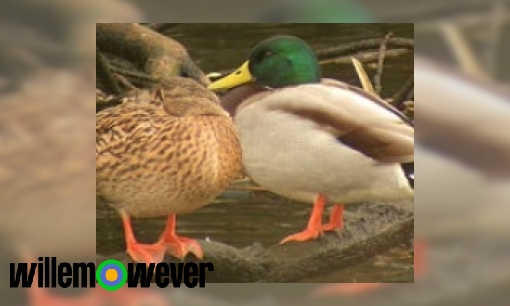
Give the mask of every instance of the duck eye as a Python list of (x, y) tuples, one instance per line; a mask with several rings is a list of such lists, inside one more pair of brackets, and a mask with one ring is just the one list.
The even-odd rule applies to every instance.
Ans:
[(274, 55), (274, 52), (269, 50), (265, 50), (267, 51), (261, 52), (258, 54), (257, 55), (255, 59), (256, 59), (256, 62), (260, 62)]
[(264, 52), (264, 56), (262, 57), (267, 58), (272, 56), (275, 54), (271, 51), (269, 50)]

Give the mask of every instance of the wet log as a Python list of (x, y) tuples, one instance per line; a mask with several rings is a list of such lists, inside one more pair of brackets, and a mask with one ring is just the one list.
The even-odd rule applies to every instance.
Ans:
[[(337, 233), (328, 233), (316, 241), (303, 243), (290, 243), (283, 245), (275, 245), (265, 248), (258, 244), (243, 248), (237, 248), (214, 241), (200, 241), (205, 254), (203, 262), (213, 262), (215, 270), (207, 273), (207, 283), (247, 283), (260, 282), (264, 283), (285, 282), (299, 282), (330, 273), (339, 271), (353, 265), (364, 261), (397, 246), (407, 243), (413, 239), (414, 231), (414, 218), (412, 210), (412, 203), (406, 202), (401, 205), (383, 204), (362, 204), (357, 212), (346, 212), (346, 229)], [(122, 262), (126, 265), (132, 261), (125, 253), (116, 253), (107, 256), (103, 255), (97, 255), (96, 262), (98, 264), (107, 259), (113, 258)], [(166, 257), (164, 262), (179, 263), (180, 261), (170, 257)], [(191, 257), (184, 262), (201, 262)]]

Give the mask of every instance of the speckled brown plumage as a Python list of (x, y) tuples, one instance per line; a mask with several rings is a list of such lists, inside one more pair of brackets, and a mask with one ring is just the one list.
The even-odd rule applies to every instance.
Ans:
[(96, 121), (96, 184), (97, 192), (116, 208), (124, 209), (132, 217), (156, 217), (176, 213), (190, 212), (210, 202), (235, 179), (241, 175), (241, 151), (236, 130), (228, 114), (222, 110), (215, 95), (191, 80), (178, 78), (173, 82), (165, 84), (165, 88), (138, 92), (125, 99), (124, 103), (97, 114)]

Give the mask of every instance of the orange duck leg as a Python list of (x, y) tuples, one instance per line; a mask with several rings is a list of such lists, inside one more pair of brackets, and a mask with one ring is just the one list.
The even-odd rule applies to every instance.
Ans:
[(202, 248), (199, 243), (195, 240), (190, 238), (185, 237), (181, 237), (176, 234), (176, 215), (172, 213), (168, 218), (166, 226), (164, 231), (159, 240), (166, 246), (167, 253), (179, 259), (184, 259), (190, 252), (199, 259), (203, 259), (203, 252)]
[(329, 223), (324, 225), (322, 229), (323, 229), (324, 232), (328, 232), (335, 231), (343, 229), (344, 225), (344, 219), (343, 221), (344, 213), (344, 205), (340, 204), (336, 204), (333, 208), (333, 209), (331, 213)]
[(314, 203), (312, 211), (306, 229), (301, 232), (288, 236), (279, 243), (282, 244), (293, 241), (296, 242), (302, 242), (306, 241), (315, 240), (320, 237), (323, 233), (322, 216), (326, 202), (326, 199), (324, 195), (318, 195)]
[(329, 224), (322, 225), (322, 217), (326, 202), (326, 197), (319, 194), (314, 203), (313, 209), (309, 219), (307, 227), (304, 231), (288, 236), (279, 243), (282, 244), (292, 241), (301, 242), (314, 240), (321, 236), (325, 232), (329, 232), (343, 229), (344, 225), (343, 219), (344, 211), (344, 205), (338, 204), (334, 206), (330, 216)]
[(193, 239), (185, 237), (181, 237), (176, 234), (176, 214), (169, 215), (164, 231), (156, 243), (148, 245), (144, 244), (140, 244), (136, 241), (129, 217), (124, 211), (120, 211), (124, 227), (127, 252), (134, 261), (148, 264), (153, 263), (159, 263), (163, 261), (165, 252), (174, 257), (182, 260), (186, 257), (188, 253), (192, 253), (199, 259), (203, 259), (203, 251), (199, 243)]
[(120, 209), (119, 213), (120, 213), (125, 233), (126, 251), (133, 260), (138, 263), (145, 263), (148, 265), (151, 263), (159, 263), (163, 261), (165, 252), (165, 247), (164, 243), (160, 240), (154, 244), (149, 245), (145, 244), (139, 244), (136, 240), (131, 224), (130, 218), (126, 212)]

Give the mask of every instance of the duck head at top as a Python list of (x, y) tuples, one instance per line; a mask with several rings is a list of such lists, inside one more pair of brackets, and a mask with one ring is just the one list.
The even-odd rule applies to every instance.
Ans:
[(281, 88), (294, 85), (298, 85), (310, 83), (320, 83), (322, 76), (318, 60), (315, 53), (307, 43), (301, 39), (293, 36), (274, 36), (259, 43), (251, 52), (248, 59), (239, 68), (229, 75), (211, 84), (208, 88), (212, 90), (229, 89), (250, 83), (272, 88)]

